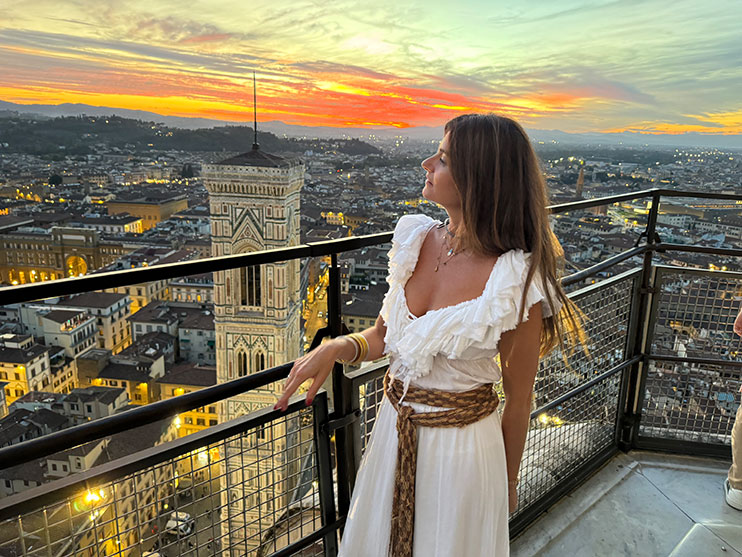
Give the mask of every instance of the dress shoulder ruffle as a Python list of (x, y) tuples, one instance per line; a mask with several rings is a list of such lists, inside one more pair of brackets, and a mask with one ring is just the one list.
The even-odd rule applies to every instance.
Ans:
[(426, 234), (429, 229), (436, 221), (428, 216), (420, 214), (403, 215), (399, 220), (395, 228), (392, 240), (392, 248), (388, 251), (389, 263), (389, 274), (386, 282), (399, 282), (406, 283), (407, 279), (412, 275), (418, 259), (420, 250)]
[(391, 324), (394, 330), (399, 330), (400, 315), (404, 318), (406, 311), (406, 304), (401, 310), (398, 303), (399, 295), (407, 281), (412, 274), (417, 263), (418, 256), (427, 231), (436, 221), (426, 215), (416, 214), (412, 215), (405, 215), (400, 218), (393, 233), (392, 246), (388, 253), (389, 262), (387, 280), (389, 287), (384, 299), (380, 313), (386, 324), (388, 330)]

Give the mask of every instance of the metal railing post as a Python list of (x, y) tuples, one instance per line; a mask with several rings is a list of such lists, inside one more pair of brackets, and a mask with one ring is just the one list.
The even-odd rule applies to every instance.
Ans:
[[(320, 509), (323, 527), (333, 524), (336, 520), (336, 513), (333, 483), (332, 462), (330, 439), (331, 432), (328, 426), (329, 415), (327, 394), (322, 392), (322, 396), (317, 396), (314, 401), (314, 435), (318, 472)], [(338, 551), (336, 531), (330, 531), (324, 537), (324, 556), (329, 557), (335, 557)]]
[[(627, 368), (622, 374), (618, 402), (618, 411), (615, 438), (615, 442), (620, 450), (627, 452), (631, 449), (630, 440), (633, 427), (633, 418), (628, 415), (628, 400), (631, 399), (632, 379), (641, 361), (641, 359)], [(628, 326), (627, 342), (625, 353), (627, 360), (635, 357), (640, 353), (636, 349), (637, 330), (640, 328), (642, 315), (640, 310), (642, 277), (640, 273), (635, 280), (632, 290), (631, 305)]]
[(624, 406), (618, 410), (622, 413), (619, 426), (620, 431), (619, 446), (622, 450), (627, 451), (634, 447), (639, 428), (642, 401), (641, 386), (644, 382), (643, 377), (646, 373), (647, 363), (646, 359), (647, 349), (646, 344), (651, 325), (650, 316), (654, 291), (653, 286), (654, 282), (652, 261), (657, 244), (656, 237), (656, 224), (661, 195), (661, 191), (652, 194), (652, 204), (648, 217), (646, 231), (646, 242), (647, 250), (644, 255), (638, 298), (638, 310), (631, 325), (634, 329), (634, 335), (630, 337), (628, 357), (643, 356), (629, 372), (625, 387)]
[[(347, 514), (350, 504), (350, 497), (355, 478), (356, 469), (353, 433), (358, 426), (357, 422), (353, 422), (349, 427), (340, 427), (335, 432), (335, 439), (337, 470), (337, 492), (338, 512), (341, 517)], [(331, 265), (329, 270), (328, 323), (332, 338), (342, 334), (340, 269), (337, 256), (335, 252), (331, 257)], [(345, 377), (343, 366), (336, 363), (333, 372), (333, 417), (337, 419), (350, 415), (353, 411), (352, 399), (353, 395), (352, 382)]]

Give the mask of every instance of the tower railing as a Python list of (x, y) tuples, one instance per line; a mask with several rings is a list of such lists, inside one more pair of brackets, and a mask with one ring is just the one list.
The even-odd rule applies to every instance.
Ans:
[[(175, 440), (176, 415), (279, 383), (289, 374), (291, 363), (0, 449), (0, 471), (17, 466), (38, 466), (50, 461), (56, 453), (78, 447), (111, 450), (118, 435), (143, 435), (153, 429), (163, 442), (154, 447), (0, 499), (0, 555), (143, 555), (152, 550), (165, 554), (209, 555), (231, 550), (233, 554), (276, 555), (334, 555), (348, 509), (355, 476), (382, 397), (381, 380), (388, 364), (382, 360), (345, 373), (339, 364), (333, 372), (331, 395), (322, 391), (308, 408), (295, 396), (286, 414), (267, 408)], [(633, 200), (651, 200), (643, 243), (562, 279), (572, 298), (587, 316), (589, 347), (565, 356), (555, 352), (540, 363), (530, 427), (522, 465), (518, 510), (511, 516), (511, 536), (523, 530), (542, 512), (584, 480), (620, 450), (644, 448), (728, 457), (730, 420), (735, 401), (727, 395), (740, 380), (740, 365), (734, 360), (740, 347), (732, 340), (730, 319), (736, 313), (742, 273), (673, 267), (653, 263), (654, 253), (682, 251), (740, 257), (742, 249), (711, 248), (662, 242), (656, 232), (660, 201), (671, 196), (742, 201), (742, 196), (695, 192), (652, 189), (551, 207), (552, 213), (564, 213)], [(336, 336), (343, 331), (338, 254), (391, 241), (391, 232), (273, 250), (99, 274), (51, 282), (0, 288), (0, 306), (296, 258), (329, 256), (328, 327), (320, 335)], [(634, 257), (643, 257), (641, 266), (589, 285), (580, 284)], [(281, 470), (271, 469), (269, 456), (279, 449), (285, 456)], [(231, 519), (249, 512), (261, 516), (254, 524)], [(714, 401), (702, 408), (698, 399)]]

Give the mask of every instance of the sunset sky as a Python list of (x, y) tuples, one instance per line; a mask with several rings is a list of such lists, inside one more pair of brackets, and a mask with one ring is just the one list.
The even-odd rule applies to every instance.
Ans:
[(402, 0), (333, 1), (129, 0), (29, 0), (3, 2), (0, 18), (0, 100), (25, 104), (56, 104), (70, 102), (224, 120), (252, 120), (252, 71), (258, 73), (260, 120), (279, 120), (291, 124), (350, 127), (439, 125), (461, 112), (493, 111), (512, 116), (531, 128), (583, 132), (613, 131), (742, 134), (742, 0), (664, 1), (557, 0), (410, 2)]

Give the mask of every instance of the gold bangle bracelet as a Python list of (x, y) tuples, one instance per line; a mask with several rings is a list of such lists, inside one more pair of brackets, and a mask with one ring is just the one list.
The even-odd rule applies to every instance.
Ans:
[(361, 358), (360, 356), (360, 361), (365, 361), (369, 353), (370, 349), (367, 339), (361, 334), (358, 335), (358, 336), (363, 348), (363, 352)]
[(365, 360), (368, 354), (369, 350), (369, 346), (367, 341), (364, 336), (359, 333), (352, 333), (348, 336), (358, 344), (360, 353), (356, 355), (353, 361), (350, 362), (351, 365), (356, 365)]
[(354, 347), (354, 355), (352, 359), (348, 360), (342, 359), (338, 359), (337, 362), (347, 365), (352, 365), (358, 358), (362, 350), (360, 342), (356, 339), (352, 335), (344, 335), (337, 338), (343, 338), (347, 339), (351, 341)]

